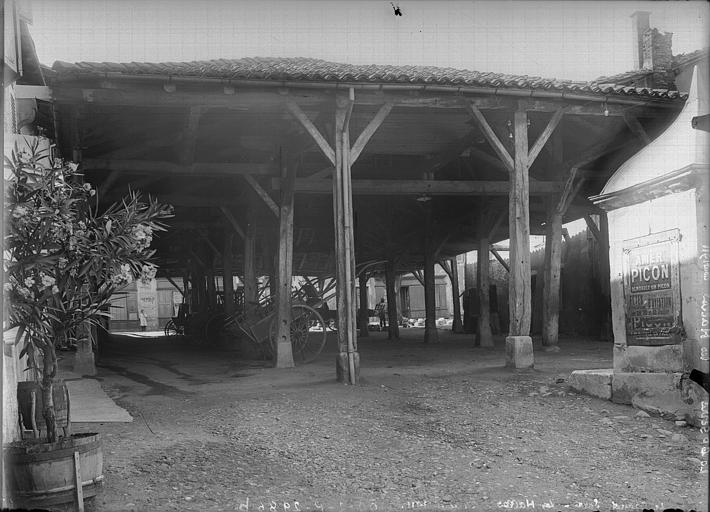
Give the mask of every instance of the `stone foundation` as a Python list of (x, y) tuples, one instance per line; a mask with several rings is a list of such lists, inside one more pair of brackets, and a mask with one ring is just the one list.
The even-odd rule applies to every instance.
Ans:
[(700, 427), (701, 407), (701, 400), (708, 400), (708, 393), (698, 385), (690, 380), (682, 373), (630, 373), (614, 373), (612, 381), (612, 401), (617, 403), (628, 404), (652, 414), (671, 420), (684, 420), (694, 426)]
[(599, 370), (580, 370), (572, 372), (569, 381), (570, 388), (575, 391), (622, 404), (627, 404), (653, 415), (662, 417), (669, 420), (684, 420), (691, 425), (700, 427), (701, 415), (701, 402), (708, 399), (708, 393), (700, 386), (688, 379), (686, 375), (678, 372), (670, 373), (614, 372), (611, 368)]
[(601, 399), (611, 400), (612, 396), (612, 381), (613, 369), (596, 369), (594, 370), (581, 370), (573, 371), (568, 382), (571, 389), (577, 392), (587, 394)]

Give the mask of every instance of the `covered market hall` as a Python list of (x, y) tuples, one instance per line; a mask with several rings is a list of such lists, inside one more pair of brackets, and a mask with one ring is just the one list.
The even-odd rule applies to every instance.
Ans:
[[(422, 269), (426, 308), (425, 342), (437, 342), (434, 308), (434, 266), (439, 263), (453, 275), (457, 255), (476, 249), (480, 311), (477, 344), (492, 345), (489, 314), (488, 256), (493, 243), (510, 240), (506, 364), (517, 369), (532, 366), (530, 235), (545, 235), (542, 316), (543, 345), (554, 347), (558, 341), (562, 224), (586, 218), (603, 248), (609, 245), (605, 213), (586, 198), (599, 194), (617, 168), (664, 130), (683, 107), (685, 96), (675, 90), (636, 86), (613, 77), (587, 83), (439, 68), (340, 64), (307, 58), (246, 58), (182, 63), (56, 63), (44, 72), (52, 94), (53, 124), (61, 154), (80, 162), (86, 179), (97, 186), (100, 204), (107, 205), (121, 198), (131, 187), (175, 207), (168, 232), (157, 239), (158, 275), (178, 282), (193, 313), (214, 306), (215, 276), (222, 276), (224, 313), (252, 307), (260, 301), (260, 285), (268, 275), (276, 320), (275, 366), (288, 367), (294, 364), (290, 335), (292, 287), (296, 275), (322, 295), (333, 289), (337, 300), (337, 379), (354, 385), (359, 380), (358, 305), (368, 300), (356, 292), (372, 273), (386, 276), (389, 316), (396, 319), (395, 276)], [(244, 284), (243, 302), (235, 301), (234, 275)], [(609, 296), (608, 261), (603, 294)], [(461, 294), (454, 288), (455, 305)]]

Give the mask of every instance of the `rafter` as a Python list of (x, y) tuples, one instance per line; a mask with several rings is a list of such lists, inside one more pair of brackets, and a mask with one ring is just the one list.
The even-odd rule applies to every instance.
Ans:
[(360, 134), (350, 150), (350, 158), (351, 164), (354, 164), (360, 155), (366, 145), (385, 119), (392, 109), (394, 104), (390, 103), (385, 103)]
[(505, 262), (505, 261), (502, 257), (497, 250), (492, 247), (491, 246), (490, 251), (493, 255), (505, 269), (508, 272), (510, 272), (510, 268), (509, 264)]
[(528, 158), (528, 167), (532, 166), (533, 163), (557, 126), (563, 117), (565, 110), (564, 108), (559, 108), (553, 115), (545, 128), (529, 151)]
[(476, 105), (468, 102), (467, 106), (470, 112), (478, 122), (485, 137), (506, 167), (510, 171), (512, 171), (514, 167), (514, 161), (510, 154), (504, 145), (500, 140), (490, 125)]
[(639, 121), (638, 118), (630, 114), (624, 115), (624, 120), (631, 131), (633, 133), (642, 141), (644, 145), (648, 145), (651, 141), (648, 135), (643, 127)]
[(319, 130), (303, 111), (298, 104), (291, 99), (286, 99), (286, 105), (288, 110), (303, 126), (312, 137), (328, 160), (335, 166), (335, 151), (325, 139)]
[(246, 182), (252, 187), (257, 194), (264, 202), (269, 209), (274, 215), (277, 219), (279, 216), (279, 207), (264, 188), (259, 184), (253, 176), (249, 175), (244, 175), (243, 177)]
[(238, 235), (244, 240), (246, 239), (246, 235), (244, 230), (239, 224), (230, 209), (227, 206), (223, 205), (219, 207), (221, 211), (231, 226)]

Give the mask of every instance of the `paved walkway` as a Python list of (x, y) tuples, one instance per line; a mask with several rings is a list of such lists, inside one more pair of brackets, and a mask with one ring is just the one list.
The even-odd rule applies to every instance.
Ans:
[(700, 431), (658, 418), (637, 418), (634, 408), (570, 393), (564, 381), (574, 369), (611, 368), (611, 344), (588, 340), (562, 340), (560, 353), (544, 352), (536, 342), (535, 370), (524, 371), (504, 369), (504, 339), (498, 339), (494, 350), (472, 347), (470, 336), (441, 331), (441, 344), (424, 345), (422, 329), (407, 329), (395, 343), (377, 331), (359, 342), (362, 381), (355, 387), (335, 383), (336, 336), (331, 333), (325, 353), (314, 364), (278, 371), (259, 361), (241, 361), (236, 354), (162, 339), (116, 337), (101, 357), (98, 379), (110, 397), (137, 419), (132, 423), (78, 424), (79, 428), (103, 433), (106, 485), (91, 507), (97, 512), (140, 510), (274, 510), (495, 510), (530, 505), (547, 510), (578, 510), (707, 509), (706, 477), (699, 474)]

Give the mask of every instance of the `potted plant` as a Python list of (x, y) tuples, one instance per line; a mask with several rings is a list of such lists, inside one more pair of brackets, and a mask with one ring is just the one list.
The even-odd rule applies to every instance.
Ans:
[[(39, 440), (25, 440), (9, 448), (8, 457), (13, 467), (14, 490), (21, 503), (32, 504), (32, 496), (51, 496), (55, 501), (61, 495), (73, 496), (60, 486), (39, 490), (33, 478), (46, 480), (42, 486), (52, 486), (47, 471), (55, 473), (60, 482), (64, 477), (50, 454), (73, 455), (75, 451), (96, 451), (98, 433), (88, 440), (86, 435), (70, 436), (67, 429), (60, 433), (57, 427), (57, 401), (61, 402), (65, 392), (57, 392), (57, 347), (82, 334), (86, 325), (95, 324), (106, 314), (112, 295), (135, 278), (147, 274), (154, 275), (155, 267), (150, 261), (155, 252), (150, 247), (153, 234), (166, 229), (161, 221), (172, 216), (172, 208), (150, 197), (145, 203), (138, 192), (132, 192), (120, 202), (100, 212), (93, 187), (82, 180), (77, 164), (55, 158), (47, 151), (39, 149), (36, 140), (21, 150), (17, 146), (5, 160), (5, 198), (7, 223), (4, 250), (6, 321), (8, 327), (18, 327), (17, 342), (25, 342), (19, 357), (28, 357), (28, 364), (41, 391), (35, 398), (37, 408), (41, 408), (46, 434)], [(101, 472), (100, 453), (86, 463)], [(32, 465), (37, 457), (46, 463), (38, 469)], [(64, 468), (72, 474), (73, 464)], [(97, 479), (88, 474), (89, 481)]]

